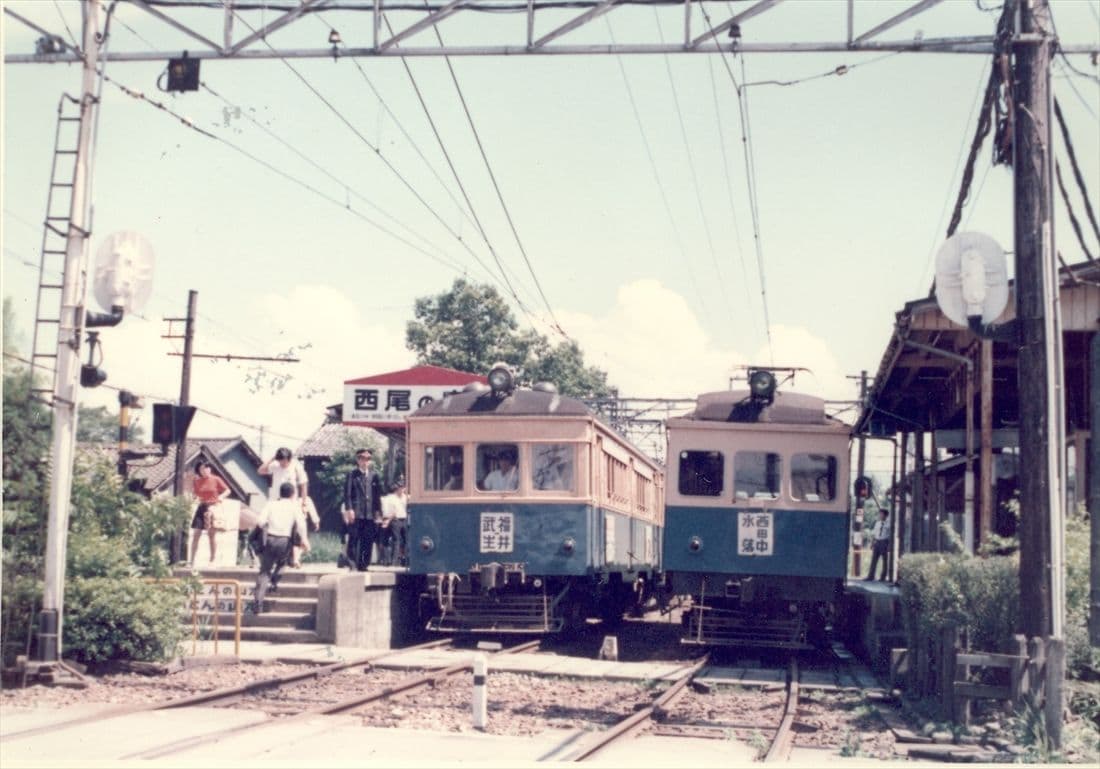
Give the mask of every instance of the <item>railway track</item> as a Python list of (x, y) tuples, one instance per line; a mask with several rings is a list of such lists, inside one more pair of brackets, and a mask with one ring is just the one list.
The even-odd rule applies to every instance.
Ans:
[(299, 671), (283, 676), (273, 677), (238, 685), (161, 701), (115, 707), (85, 716), (43, 726), (2, 735), (0, 743), (33, 737), (107, 719), (151, 711), (226, 702), (246, 694), (279, 688), (301, 680), (324, 677), (337, 672), (368, 666), (386, 657), (413, 649), (425, 649), (449, 646), (453, 639), (442, 639), (409, 648), (349, 661), (343, 661), (305, 671)]
[[(471, 669), (473, 660), (466, 660), (447, 667), (405, 677), (396, 682), (374, 690), (357, 694), (352, 697), (308, 708), (292, 711), (288, 715), (264, 721), (245, 728), (231, 727), (220, 731), (179, 740), (124, 756), (123, 760), (160, 758), (182, 752), (196, 747), (217, 743), (227, 739), (251, 735), (260, 730), (274, 726), (285, 726), (295, 722), (308, 720), (318, 716), (352, 712), (358, 707), (397, 695), (411, 692), (423, 687), (436, 684), (461, 672)], [(534, 649), (540, 645), (540, 641), (537, 640), (495, 651), (492, 656), (520, 653)], [(410, 649), (420, 649), (449, 645), (452, 641), (448, 640), (397, 650), (394, 654), (406, 652)], [(302, 675), (284, 677), (285, 681), (280, 686), (302, 679)], [(239, 695), (227, 692), (223, 699)]]

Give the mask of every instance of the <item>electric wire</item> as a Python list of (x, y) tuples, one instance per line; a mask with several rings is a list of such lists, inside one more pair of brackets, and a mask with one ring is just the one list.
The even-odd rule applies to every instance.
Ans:
[(1077, 237), (1080, 246), (1088, 261), (1095, 261), (1094, 257), (1091, 253), (1086, 243), (1081, 227), (1069, 198), (1062, 176), (1060, 164), (1056, 161), (1055, 164), (1055, 173), (1056, 179), (1061, 196), (1066, 208), (1071, 225)]
[[(326, 97), (284, 56), (278, 56), (279, 60), (332, 112), (334, 116), (348, 128), (360, 141), (373, 151), (377, 157), (437, 222), (458, 241), (465, 251), (496, 281), (496, 277), (461, 235), (456, 232), (412, 184), (382, 152), (381, 147), (370, 142), (332, 102)], [(234, 10), (234, 15), (252, 31), (257, 31)], [(278, 55), (276, 50), (265, 38), (264, 42), (270, 50)]]
[(752, 322), (760, 332), (760, 317), (754, 312), (748, 311), (752, 301), (750, 293), (748, 272), (745, 258), (741, 243), (741, 234), (736, 209), (730, 165), (726, 142), (725, 130), (723, 125), (717, 85), (712, 58), (708, 57), (707, 62), (713, 102), (722, 160), (723, 176), (725, 183), (734, 233), (734, 242), (742, 276), (742, 283), (745, 295), (745, 308)]
[[(498, 252), (491, 242), (448, 151), (416, 80), (406, 59), (402, 58), (402, 64), (439, 147), (465, 201), (468, 210), (473, 218), (473, 222), (497, 266), (507, 289), (529, 320), (534, 320), (525, 303), (519, 297)], [(393, 31), (389, 24), (388, 18), (383, 14), (383, 18), (392, 36)]]
[[(706, 306), (691, 261), (688, 257), (681, 232), (676, 222), (666, 190), (666, 186), (662, 181), (655, 159), (654, 154), (642, 121), (636, 98), (620, 54), (615, 56), (628, 97), (634, 118), (642, 140), (648, 162), (677, 246), (681, 257), (680, 264), (686, 269), (694, 292), (701, 309), (706, 313)], [(614, 34), (607, 16), (604, 16), (609, 34), (614, 43)]]
[[(1092, 105), (1091, 106), (1078, 89), (1071, 75), (1063, 74), (1060, 80), (1068, 86), (1074, 94), (1078, 101), (1094, 120), (1097, 118), (1097, 115)], [(1067, 67), (1063, 62), (1059, 61), (1058, 63), (1064, 74)]]
[[(711, 230), (703, 202), (701, 188), (688, 135), (672, 69), (670, 56), (666, 53), (663, 57), (670, 90), (675, 108), (676, 115), (695, 195), (698, 210), (711, 258), (721, 290), (721, 295), (729, 314), (731, 322), (736, 326), (737, 321), (733, 311), (733, 303), (729, 295), (727, 281), (723, 279), (723, 274), (719, 264)], [(664, 36), (660, 24), (660, 19), (656, 6), (653, 10), (660, 41), (664, 44)]]
[(445, 252), (411, 227), (406, 225), (394, 216), (373, 202), (349, 183), (341, 179), (313, 159), (271, 130), (250, 114), (250, 110), (244, 109), (212, 89), (205, 81), (200, 81), (200, 86), (205, 90), (228, 106), (240, 111), (240, 114), (255, 126), (343, 188), (401, 229), (405, 233), (421, 241), (426, 247), (435, 249), (441, 253)]
[[(703, 17), (711, 34), (711, 38), (719, 54), (737, 96), (744, 164), (750, 212), (753, 229), (754, 246), (756, 255), (765, 332), (770, 359), (774, 365), (774, 352), (767, 296), (763, 249), (760, 227), (759, 210), (755, 179), (755, 166), (752, 149), (747, 100), (747, 91), (739, 83), (729, 63), (727, 56), (722, 50), (708, 12), (705, 7), (701, 6)], [(744, 57), (741, 56), (742, 82), (746, 80)]]
[[(450, 56), (443, 56), (463, 110), (496, 195), (517, 245), (540, 297), (551, 319), (551, 327), (559, 333), (564, 339), (569, 340), (569, 336), (562, 328), (545, 293), (521, 239), (510, 210), (505, 200), (481, 138), (460, 85)], [(432, 26), (441, 48), (445, 47), (444, 42), (437, 25)], [(408, 69), (407, 61), (403, 59), (406, 69)], [(389, 29), (388, 17), (386, 22)]]
[(1098, 226), (1096, 215), (1092, 207), (1091, 200), (1085, 180), (1078, 164), (1075, 149), (1058, 100), (1056, 97), (1053, 101), (1055, 115), (1063, 140), (1063, 145), (1070, 160), (1075, 180), (1082, 196), (1086, 212), (1094, 234), (1100, 241), (1100, 226)]
[(363, 213), (352, 208), (342, 201), (328, 194), (270, 162), (254, 154), (223, 137), (197, 125), (188, 118), (177, 113), (162, 103), (148, 97), (141, 92), (131, 88), (103, 74), (103, 78), (127, 95), (138, 100), (149, 104), (175, 118), (185, 126), (198, 133), (226, 146), (274, 173), (348, 212), (398, 241), (438, 263), (461, 274), (466, 271), (460, 264), (445, 259), (428, 251), (374, 220)]

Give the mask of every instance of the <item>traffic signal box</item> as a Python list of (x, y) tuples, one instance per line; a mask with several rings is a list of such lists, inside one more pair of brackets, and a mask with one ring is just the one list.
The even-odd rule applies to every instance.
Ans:
[(177, 442), (185, 438), (189, 426), (196, 410), (194, 406), (181, 406), (165, 403), (154, 403), (153, 408), (153, 440), (163, 446)]

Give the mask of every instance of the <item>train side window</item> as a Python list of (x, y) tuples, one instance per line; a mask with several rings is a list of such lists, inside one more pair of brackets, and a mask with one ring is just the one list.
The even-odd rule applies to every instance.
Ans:
[(680, 494), (690, 496), (719, 496), (723, 489), (723, 478), (724, 456), (720, 451), (681, 451), (679, 457), (678, 489)]
[(518, 446), (512, 442), (508, 444), (480, 444), (477, 448), (477, 488), (483, 491), (516, 491), (518, 487), (519, 472), (518, 463)]
[(573, 491), (574, 446), (570, 444), (535, 444), (532, 448), (532, 485), (535, 490)]
[(834, 501), (836, 494), (837, 458), (829, 455), (804, 453), (791, 456), (792, 499), (814, 502), (823, 502)]
[(734, 488), (739, 499), (743, 492), (747, 497), (758, 499), (775, 499), (779, 497), (781, 480), (781, 456), (775, 453), (742, 451), (736, 453), (734, 460)]
[(463, 447), (451, 445), (425, 446), (425, 491), (459, 491), (463, 489)]

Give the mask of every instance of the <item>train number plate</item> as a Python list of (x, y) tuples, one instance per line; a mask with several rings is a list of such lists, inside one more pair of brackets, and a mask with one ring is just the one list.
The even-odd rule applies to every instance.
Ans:
[(480, 517), (479, 544), (481, 553), (494, 553), (498, 552), (509, 553), (513, 551), (514, 528), (513, 514), (509, 512), (481, 512)]
[(739, 512), (739, 555), (768, 556), (773, 555), (773, 518), (771, 512)]

